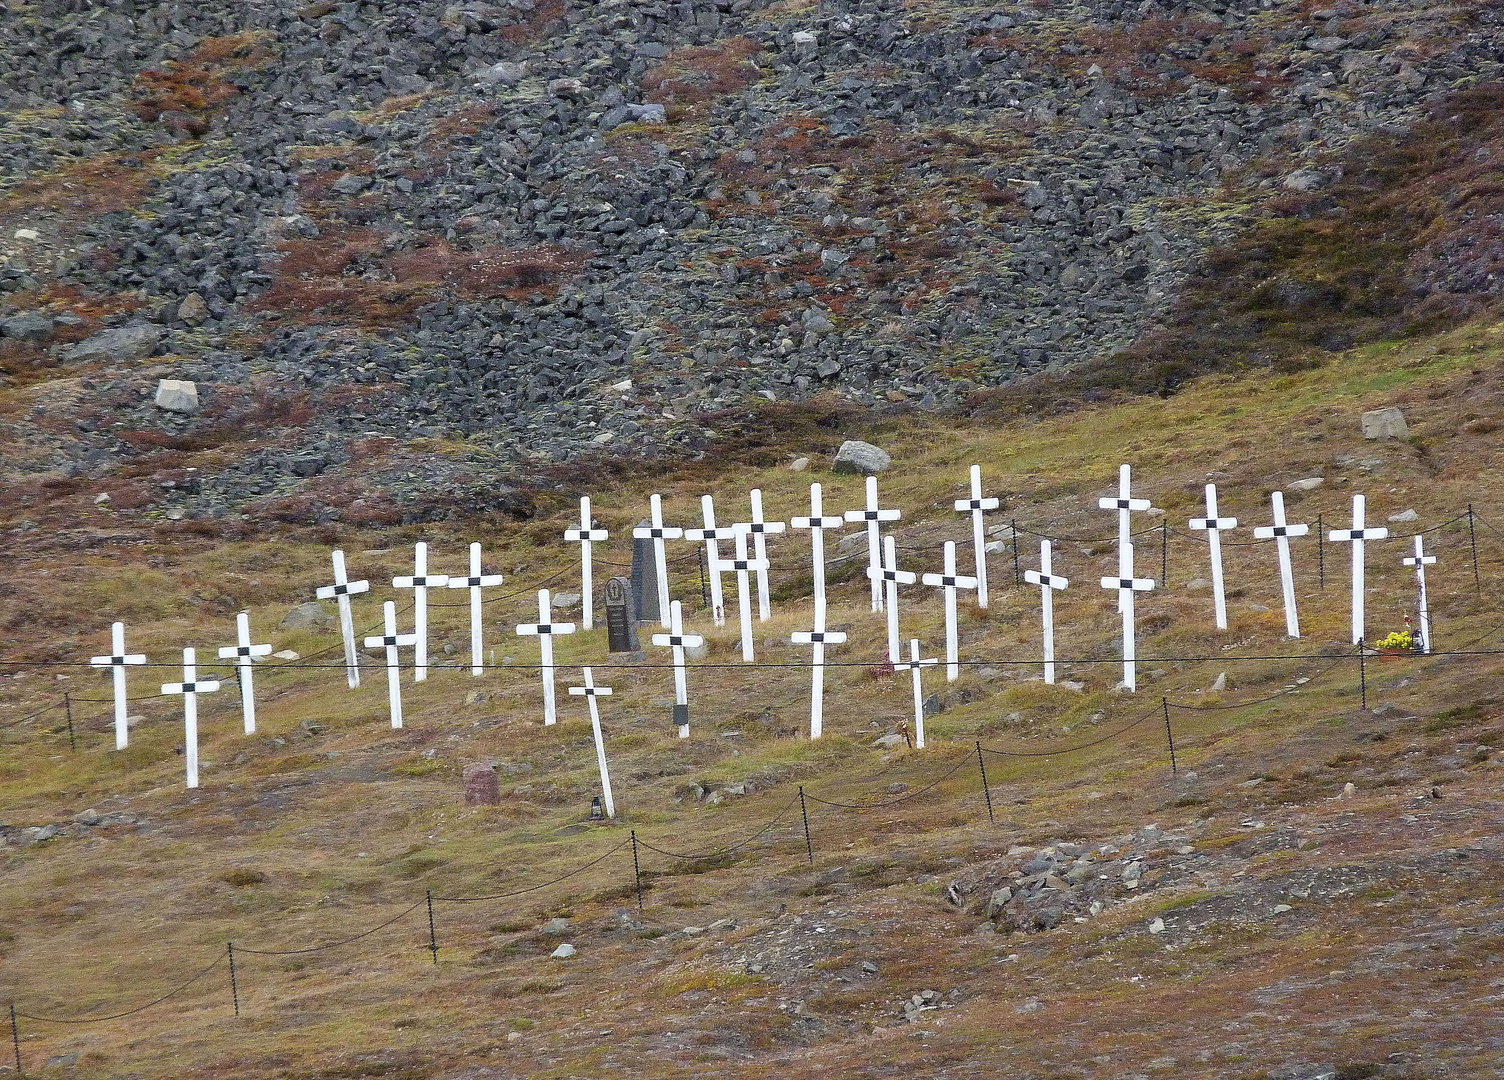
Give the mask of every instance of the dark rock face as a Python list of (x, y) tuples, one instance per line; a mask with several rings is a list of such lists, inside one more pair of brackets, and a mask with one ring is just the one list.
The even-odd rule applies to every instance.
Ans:
[[(0, 225), (38, 234), (11, 246), (0, 269), (0, 304), (44, 285), (146, 298), (128, 326), (102, 328), (138, 342), (60, 355), (107, 365), (169, 352), (208, 398), (251, 383), (329, 403), (295, 425), (301, 441), (174, 495), (195, 513), (217, 514), (348, 461), (353, 438), (463, 437), (513, 463), (565, 462), (584, 452), (648, 455), (692, 451), (724, 411), (832, 391), (867, 409), (956, 407), (977, 389), (1111, 353), (1161, 317), (1195, 257), (1238, 225), (1237, 209), (1277, 191), (1317, 196), (1334, 179), (1320, 166), (1291, 170), (1288, 155), (1411, 122), (1431, 92), (1464, 78), (1498, 80), (1502, 17), (1496, 8), (1418, 10), (1394, 0), (1333, 21), (1272, 14), (1252, 0), (1219, 1), (1210, 12), (1101, 0), (919, 17), (899, 0), (851, 0), (792, 17), (757, 0), (696, 0), (626, 5), (547, 0), (527, 4), (208, 2), (151, 5), (43, 3), (0, 10), (0, 137), (8, 147), (0, 185), (50, 184), (76, 158), (91, 162), (87, 207), (41, 197), (0, 202)], [(5, 322), (6, 334), (45, 348), (42, 324)], [(65, 453), (130, 453), (99, 433)], [(1263, 155), (1284, 155), (1285, 167), (1262, 179), (1244, 170)], [(150, 420), (184, 438), (211, 417)], [(1402, 47), (1407, 36), (1439, 43), (1427, 58)], [(1478, 272), (1468, 287), (1497, 291), (1499, 280)]]

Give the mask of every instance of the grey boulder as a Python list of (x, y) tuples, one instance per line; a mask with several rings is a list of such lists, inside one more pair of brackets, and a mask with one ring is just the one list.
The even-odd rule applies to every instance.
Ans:
[(292, 608), (280, 621), (277, 627), (281, 630), (317, 629), (333, 626), (335, 622), (335, 616), (321, 602), (311, 601)]
[(1361, 424), (1363, 437), (1367, 440), (1407, 439), (1409, 435), (1407, 424), (1401, 410), (1396, 407), (1387, 407), (1362, 413)]
[(200, 407), (196, 383), (186, 380), (161, 379), (158, 384), (154, 400), (155, 405), (162, 410), (186, 415), (196, 413)]
[(875, 445), (857, 440), (846, 440), (839, 449), (834, 459), (832, 468), (834, 472), (865, 476), (880, 473), (889, 469), (892, 464), (891, 455)]
[(163, 339), (164, 331), (162, 327), (150, 324), (135, 324), (107, 330), (73, 346), (65, 355), (66, 360), (74, 362), (126, 362), (146, 359), (154, 353)]
[(30, 342), (41, 342), (51, 337), (53, 330), (53, 323), (51, 319), (31, 313), (25, 313), (9, 317), (0, 322), (0, 336)]

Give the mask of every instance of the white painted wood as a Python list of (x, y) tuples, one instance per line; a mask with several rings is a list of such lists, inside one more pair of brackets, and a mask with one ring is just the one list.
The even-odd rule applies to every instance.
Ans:
[(1328, 539), (1337, 542), (1348, 542), (1352, 544), (1352, 643), (1356, 645), (1364, 641), (1365, 631), (1365, 543), (1387, 538), (1389, 534), (1387, 527), (1365, 528), (1366, 497), (1360, 493), (1353, 496), (1353, 528), (1342, 530), (1330, 530)]
[(399, 647), (416, 646), (417, 634), (399, 634), (397, 630), (395, 602), (385, 601), (383, 605), (383, 634), (378, 636), (368, 636), (363, 640), (367, 648), (383, 647), (385, 651), (390, 716), (392, 729), (403, 728), (403, 718), (400, 681)]
[(884, 538), (884, 564), (875, 570), (869, 567), (868, 575), (877, 578), (886, 587), (887, 645), (886, 658), (890, 664), (896, 664), (899, 658), (898, 595), (898, 584), (914, 584), (917, 579), (915, 573), (898, 570), (897, 565), (895, 537), (889, 535)]
[(718, 541), (734, 539), (735, 527), (716, 528), (713, 499), (711, 495), (703, 495), (702, 500), (703, 528), (684, 530), (684, 538), (704, 542), (706, 549), (712, 611), (715, 625), (722, 626), (725, 622), (725, 613), (722, 576), (723, 563), (719, 556)]
[(198, 680), (196, 673), (196, 650), (192, 647), (183, 649), (183, 680), (179, 683), (161, 684), (161, 695), (182, 695), (184, 699), (186, 788), (192, 789), (199, 788), (199, 755), (196, 699), (198, 694), (216, 692), (220, 687), (219, 680)]
[(851, 523), (864, 522), (866, 526), (869, 552), (869, 568), (868, 575), (871, 580), (871, 611), (882, 612), (884, 603), (883, 588), (879, 579), (872, 574), (880, 568), (881, 560), (880, 523), (900, 520), (901, 510), (881, 508), (878, 500), (876, 476), (867, 476), (865, 483), (866, 504), (864, 509), (845, 511), (844, 520)]
[(614, 804), (597, 702), (597, 696), (611, 696), (612, 688), (604, 686), (597, 687), (593, 681), (593, 671), (589, 665), (582, 668), (583, 686), (572, 686), (567, 689), (570, 695), (583, 696), (587, 699), (602, 788), (602, 796), (608, 819), (615, 819)]
[(675, 703), (683, 712), (686, 721), (679, 724), (679, 738), (689, 737), (689, 725), (687, 721), (687, 681), (685, 667), (685, 646), (698, 647), (705, 643), (702, 635), (684, 633), (682, 623), (682, 610), (680, 602), (673, 600), (670, 610), (670, 632), (666, 634), (654, 634), (651, 639), (654, 646), (667, 647), (672, 650), (676, 694)]
[(981, 493), (980, 465), (972, 465), (970, 471), (970, 499), (955, 500), (954, 506), (956, 511), (971, 514), (972, 519), (975, 568), (975, 575), (978, 582), (978, 605), (985, 610), (988, 606), (988, 595), (984, 524), (984, 511), (999, 509), (1000, 501), (995, 497), (983, 497)]
[(922, 583), (943, 589), (945, 606), (947, 681), (954, 681), (959, 677), (957, 589), (976, 589), (977, 581), (975, 577), (956, 575), (956, 544), (948, 540), (944, 546), (944, 574), (923, 574)]
[(1208, 483), (1205, 488), (1207, 517), (1189, 519), (1188, 526), (1192, 531), (1205, 531), (1208, 535), (1208, 545), (1211, 567), (1216, 626), (1221, 630), (1228, 627), (1223, 578), (1223, 564), (1220, 542), (1220, 532), (1237, 527), (1237, 518), (1218, 516), (1216, 485)]
[(471, 656), (471, 673), (473, 677), (480, 677), (484, 672), (483, 650), (483, 605), (482, 592), (484, 588), (499, 586), (505, 580), (501, 574), (485, 575), (482, 571), (482, 550), (480, 542), (472, 542), (469, 547), (469, 574), (465, 576), (449, 576), (447, 584), (449, 589), (469, 589)]
[(1414, 556), (1403, 558), (1403, 565), (1414, 567), (1416, 571), (1418, 592), (1418, 618), (1422, 644), (1422, 652), (1428, 654), (1432, 653), (1431, 630), (1431, 621), (1429, 613), (1425, 566), (1435, 564), (1438, 559), (1434, 556), (1429, 556), (1424, 553), (1422, 534), (1415, 534), (1414, 539)]
[(551, 623), (551, 599), (549, 590), (543, 589), (538, 592), (538, 604), (539, 614), (537, 623), (517, 625), (515, 629), (518, 636), (537, 636), (540, 641), (545, 726), (553, 725), (557, 721), (555, 698), (555, 675), (553, 641), (554, 635), (567, 635), (575, 633), (574, 623)]
[(786, 529), (784, 521), (768, 521), (764, 519), (761, 489), (752, 489), (750, 495), (752, 512), (751, 522), (747, 523), (747, 530), (753, 538), (753, 557), (764, 565), (756, 571), (759, 610), (759, 620), (765, 622), (771, 617), (766, 534), (781, 533)]
[(430, 575), (427, 571), (427, 546), (425, 542), (417, 542), (415, 546), (413, 575), (394, 577), (391, 584), (397, 588), (412, 588), (414, 595), (414, 634), (416, 638), (414, 676), (414, 681), (425, 681), (428, 674), (427, 593), (429, 587), (445, 587), (448, 581), (447, 575)]
[[(1151, 506), (1150, 501), (1143, 499), (1135, 499), (1131, 497), (1131, 469), (1127, 463), (1120, 465), (1119, 484), (1119, 495), (1115, 498), (1099, 498), (1099, 507), (1103, 509), (1116, 510), (1118, 517), (1120, 556), (1122, 546), (1131, 543), (1131, 512), (1149, 510)], [(1118, 598), (1119, 611), (1123, 610), (1124, 604), (1132, 604), (1132, 598), (1121, 591)]]
[(566, 529), (564, 536), (566, 542), (577, 542), (581, 545), (582, 615), (582, 625), (585, 632), (593, 629), (593, 587), (592, 542), (604, 542), (610, 534), (606, 530), (593, 528), (589, 496), (580, 498), (580, 524)]
[(1053, 591), (1066, 589), (1069, 585), (1068, 579), (1053, 575), (1051, 542), (1047, 539), (1041, 541), (1040, 571), (1024, 570), (1024, 577), (1027, 582), (1040, 586), (1043, 633), (1044, 681), (1048, 684), (1055, 684)]
[(368, 591), (370, 586), (368, 580), (348, 581), (343, 550), (335, 549), (332, 553), (334, 584), (317, 588), (315, 594), (319, 600), (336, 599), (345, 654), (348, 686), (353, 689), (361, 685), (351, 609), (350, 596)]
[(253, 676), (253, 665), (256, 658), (269, 655), (273, 649), (271, 644), (252, 644), (250, 638), (248, 612), (243, 611), (237, 614), (237, 646), (219, 647), (218, 658), (233, 660), (236, 666), (243, 709), (244, 734), (254, 734), (256, 730)]
[(1271, 495), (1274, 522), (1272, 526), (1257, 527), (1254, 531), (1255, 539), (1275, 539), (1277, 548), (1288, 637), (1298, 639), (1300, 634), (1291, 558), (1288, 538), (1307, 535), (1309, 527), (1306, 523), (1287, 524), (1286, 520), (1283, 493), (1275, 490)]
[(1133, 577), (1134, 561), (1133, 544), (1119, 542), (1119, 572), (1117, 577), (1101, 577), (1101, 588), (1118, 590), (1122, 619), (1124, 688), (1131, 692), (1136, 691), (1135, 603), (1134, 593), (1138, 591), (1150, 591), (1156, 586), (1153, 579), (1138, 579)]
[(93, 656), (90, 661), (91, 665), (110, 668), (112, 675), (116, 745), (118, 751), (128, 746), (128, 696), (125, 667), (145, 665), (148, 660), (144, 654), (126, 654), (125, 649), (125, 627), (123, 622), (114, 622), (112, 626), (112, 637), (111, 654), (104, 656)]
[(650, 499), (650, 525), (636, 527), (633, 531), (634, 538), (651, 538), (653, 542), (661, 626), (670, 628), (670, 605), (665, 540), (682, 538), (684, 531), (681, 527), (664, 526), (663, 521), (661, 495), (654, 493)]
[(823, 534), (825, 530), (841, 528), (845, 523), (842, 517), (824, 515), (821, 484), (812, 482), (810, 489), (810, 515), (806, 517), (793, 517), (789, 523), (792, 528), (809, 530), (811, 536), (815, 616), (814, 623), (816, 631), (824, 630), (826, 613), (826, 582)]
[(898, 661), (894, 663), (895, 670), (909, 670), (912, 674), (916, 740), (916, 749), (925, 748), (922, 682), (922, 668), (938, 664), (938, 658), (921, 659), (919, 640), (910, 639), (910, 657), (908, 661)]
[(795, 632), (790, 635), (790, 643), (812, 645), (811, 739), (819, 739), (823, 733), (823, 692), (825, 661), (825, 645), (845, 643), (847, 635), (843, 632), (818, 629), (811, 632)]
[(733, 525), (735, 558), (725, 564), (726, 568), (735, 571), (737, 575), (738, 596), (742, 651), (742, 657), (745, 662), (753, 662), (755, 658), (751, 616), (751, 592), (749, 574), (754, 571), (765, 573), (768, 565), (765, 558), (748, 558), (746, 525)]

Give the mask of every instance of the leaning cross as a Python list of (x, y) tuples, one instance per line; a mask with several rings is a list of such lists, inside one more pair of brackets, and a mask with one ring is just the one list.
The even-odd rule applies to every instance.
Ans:
[(581, 546), (582, 570), (582, 591), (583, 603), (582, 626), (585, 631), (591, 631), (593, 624), (593, 603), (592, 542), (606, 541), (609, 535), (606, 529), (593, 529), (589, 496), (580, 498), (580, 524), (566, 529), (564, 536), (566, 542), (578, 542)]
[[(1099, 507), (1103, 509), (1116, 510), (1118, 514), (1120, 548), (1131, 541), (1130, 513), (1134, 511), (1147, 511), (1152, 506), (1148, 500), (1131, 498), (1131, 468), (1127, 463), (1120, 465), (1119, 495), (1115, 498), (1099, 498)], [(1131, 598), (1125, 599), (1125, 594), (1119, 593), (1119, 611), (1123, 610), (1124, 604), (1131, 602)]]
[(754, 641), (752, 633), (749, 572), (765, 573), (768, 565), (765, 558), (748, 558), (746, 525), (734, 525), (735, 558), (723, 565), (737, 573), (738, 596), (743, 659), (747, 662), (754, 662)]
[(541, 666), (544, 700), (544, 722), (546, 726), (556, 724), (554, 665), (552, 636), (557, 635), (569, 635), (576, 631), (573, 623), (551, 623), (551, 600), (549, 590), (543, 589), (538, 592), (538, 622), (534, 624), (522, 624), (515, 627), (518, 636), (536, 636), (540, 638), (541, 656)]
[(395, 602), (385, 601), (383, 605), (383, 621), (384, 633), (380, 636), (369, 636), (364, 639), (366, 648), (385, 647), (391, 721), (393, 729), (401, 729), (403, 725), (398, 647), (415, 645), (418, 639), (415, 634), (397, 634)]
[(1437, 557), (1423, 554), (1423, 534), (1416, 534), (1414, 538), (1415, 557), (1405, 557), (1402, 565), (1415, 567), (1418, 587), (1418, 616), (1423, 652), (1427, 654), (1431, 653), (1431, 620), (1429, 614), (1425, 570), (1425, 566), (1437, 563)]
[(351, 689), (360, 686), (360, 679), (350, 601), (350, 595), (367, 592), (370, 586), (368, 580), (348, 581), (343, 550), (333, 550), (332, 555), (335, 582), (332, 586), (317, 587), (315, 594), (319, 600), (336, 599), (338, 608), (345, 653), (348, 685)]
[(1119, 608), (1122, 614), (1123, 660), (1124, 674), (1123, 685), (1129, 692), (1136, 691), (1136, 652), (1134, 636), (1134, 593), (1138, 591), (1151, 591), (1155, 586), (1154, 579), (1138, 579), (1133, 576), (1134, 551), (1132, 543), (1119, 542), (1119, 572), (1117, 577), (1104, 577), (1099, 580), (1102, 588), (1119, 590)]
[(721, 572), (723, 565), (719, 557), (718, 540), (733, 540), (736, 528), (716, 528), (713, 499), (709, 494), (701, 497), (704, 527), (683, 530), (685, 539), (705, 542), (710, 585), (712, 609), (715, 626), (724, 625), (725, 617)]
[(895, 670), (908, 670), (912, 672), (915, 719), (916, 745), (918, 749), (924, 749), (922, 677), (922, 668), (938, 664), (938, 658), (921, 659), (918, 639), (910, 639), (910, 660), (894, 663)]
[(970, 472), (970, 499), (956, 499), (953, 506), (957, 512), (965, 512), (972, 514), (974, 554), (978, 587), (978, 606), (984, 609), (988, 607), (988, 597), (984, 527), (983, 515), (985, 511), (998, 509), (1001, 501), (995, 497), (981, 497), (980, 465), (972, 465)]
[(614, 802), (609, 778), (602, 731), (596, 698), (600, 696), (608, 696), (612, 694), (612, 688), (604, 686), (596, 687), (593, 681), (593, 672), (591, 666), (585, 666), (582, 670), (584, 686), (569, 686), (568, 693), (573, 696), (585, 696), (587, 699), (602, 786), (602, 794), (607, 817), (614, 820)]
[(959, 676), (957, 612), (957, 589), (977, 589), (978, 581), (973, 577), (956, 575), (956, 544), (952, 541), (947, 541), (944, 546), (944, 574), (926, 573), (921, 580), (926, 585), (942, 588), (945, 594), (947, 681), (955, 681)]
[(649, 538), (653, 540), (661, 625), (666, 628), (670, 626), (669, 615), (669, 594), (665, 540), (683, 537), (683, 529), (678, 527), (666, 527), (663, 523), (661, 496), (654, 493), (650, 499), (650, 526), (637, 526), (633, 531), (634, 538), (642, 539)]
[(115, 621), (112, 625), (112, 643), (110, 655), (92, 657), (90, 662), (92, 666), (108, 667), (112, 669), (116, 742), (116, 750), (125, 749), (128, 743), (128, 701), (125, 666), (144, 665), (147, 661), (145, 654), (125, 654), (124, 623)]
[(881, 567), (868, 569), (869, 577), (875, 577), (885, 587), (888, 641), (887, 658), (890, 664), (896, 664), (899, 655), (897, 602), (899, 584), (914, 584), (917, 579), (913, 572), (899, 570), (897, 566), (895, 537), (889, 535), (884, 538), (884, 561)]
[(824, 516), (821, 485), (813, 482), (810, 487), (810, 516), (793, 517), (790, 522), (792, 528), (809, 530), (811, 535), (815, 617), (815, 629), (824, 629), (826, 609), (825, 581), (825, 565), (823, 531), (843, 527), (844, 518), (836, 516)]
[(1048, 685), (1055, 683), (1053, 591), (1067, 589), (1069, 584), (1068, 578), (1053, 575), (1050, 540), (1041, 540), (1040, 571), (1024, 570), (1024, 578), (1028, 583), (1040, 585), (1043, 633), (1044, 681)]
[(414, 681), (426, 681), (428, 671), (427, 634), (427, 588), (432, 587), (444, 587), (448, 581), (447, 575), (431, 575), (427, 574), (426, 543), (418, 541), (415, 546), (413, 575), (392, 578), (392, 586), (398, 588), (411, 588), (414, 592), (414, 633), (416, 637)]
[(685, 648), (702, 646), (705, 639), (699, 635), (684, 633), (682, 627), (682, 609), (679, 601), (673, 601), (670, 607), (670, 632), (666, 634), (656, 634), (650, 639), (655, 646), (672, 648), (675, 688), (674, 721), (678, 726), (680, 738), (687, 738), (689, 734), (689, 715), (687, 701), (687, 684), (685, 668)]
[(1220, 542), (1220, 531), (1237, 527), (1237, 518), (1218, 517), (1216, 485), (1208, 483), (1205, 488), (1207, 517), (1189, 519), (1188, 526), (1192, 531), (1207, 531), (1214, 598), (1216, 625), (1218, 629), (1227, 629), (1227, 617), (1223, 579), (1223, 565)]
[(876, 476), (867, 476), (865, 486), (866, 500), (864, 509), (846, 511), (843, 518), (847, 522), (865, 522), (869, 549), (869, 576), (871, 580), (871, 611), (882, 612), (884, 603), (882, 583), (871, 574), (880, 568), (881, 560), (880, 523), (896, 521), (902, 517), (899, 509), (880, 509), (878, 501)]
[(759, 621), (766, 621), (771, 617), (766, 544), (766, 534), (783, 532), (786, 524), (781, 521), (765, 521), (763, 515), (762, 494), (760, 489), (752, 489), (750, 494), (752, 513), (751, 523), (739, 523), (733, 527), (739, 528), (753, 536), (753, 557), (764, 564), (756, 573), (759, 604)]
[(253, 682), (253, 665), (255, 658), (269, 655), (273, 647), (269, 644), (251, 645), (247, 611), (237, 614), (237, 646), (222, 647), (217, 651), (220, 659), (233, 659), (237, 667), (243, 708), (244, 733), (248, 735), (256, 733), (255, 704)]
[(1288, 538), (1307, 535), (1309, 527), (1306, 523), (1286, 524), (1283, 493), (1277, 490), (1271, 494), (1274, 522), (1273, 526), (1257, 527), (1254, 531), (1255, 539), (1276, 539), (1288, 635), (1292, 639), (1300, 636), (1292, 567)]
[(1353, 644), (1360, 644), (1364, 638), (1365, 566), (1364, 542), (1388, 538), (1388, 528), (1365, 528), (1364, 522), (1366, 501), (1364, 495), (1355, 493), (1353, 504), (1353, 524), (1351, 529), (1329, 531), (1328, 540), (1352, 543), (1352, 628)]
[(812, 645), (811, 739), (821, 738), (823, 730), (823, 690), (825, 661), (824, 652), (826, 644), (840, 644), (846, 642), (845, 632), (817, 629), (811, 632), (795, 632), (790, 635), (790, 643)]
[(196, 700), (197, 694), (215, 692), (221, 687), (218, 680), (197, 681), (195, 649), (190, 647), (183, 650), (183, 682), (161, 684), (161, 695), (183, 694), (184, 700), (185, 738), (185, 755), (187, 775), (186, 788), (196, 789), (199, 785), (198, 734)]
[[(482, 573), (481, 546), (480, 542), (471, 542), (469, 549), (469, 575), (464, 577), (450, 576), (447, 583), (450, 589), (469, 588), (470, 594), (472, 676), (481, 676), (484, 670), (483, 651), (482, 589), (501, 585), (504, 579), (500, 574), (486, 575)], [(587, 621), (589, 609), (587, 587), (586, 600)], [(588, 570), (585, 578), (588, 583)]]

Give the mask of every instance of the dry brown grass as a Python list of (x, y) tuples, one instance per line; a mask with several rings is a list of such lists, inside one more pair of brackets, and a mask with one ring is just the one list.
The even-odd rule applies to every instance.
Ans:
[(647, 101), (688, 110), (724, 95), (741, 92), (761, 77), (759, 67), (750, 59), (761, 53), (763, 47), (753, 38), (738, 36), (712, 46), (675, 49), (662, 63), (647, 70), (641, 78)]
[(263, 43), (264, 35), (248, 32), (230, 36), (205, 38), (187, 60), (169, 61), (163, 71), (147, 70), (137, 76), (133, 109), (143, 120), (156, 121), (165, 116), (189, 135), (199, 137), (207, 132), (210, 117), (240, 93), (228, 77), (237, 72), (253, 69), (268, 61), (273, 54)]

